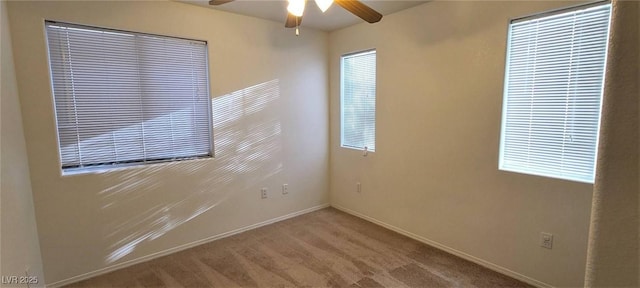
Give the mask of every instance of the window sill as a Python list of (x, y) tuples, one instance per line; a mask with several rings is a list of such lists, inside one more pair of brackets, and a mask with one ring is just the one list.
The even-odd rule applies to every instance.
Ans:
[(100, 174), (139, 169), (138, 170), (154, 168), (152, 169), (158, 169), (163, 166), (180, 165), (214, 159), (214, 156), (202, 156), (204, 157), (192, 158), (188, 158), (177, 160), (164, 160), (145, 162), (140, 162), (123, 164), (103, 165), (93, 166), (87, 167), (69, 168), (61, 170), (61, 177), (68, 177), (92, 174)]

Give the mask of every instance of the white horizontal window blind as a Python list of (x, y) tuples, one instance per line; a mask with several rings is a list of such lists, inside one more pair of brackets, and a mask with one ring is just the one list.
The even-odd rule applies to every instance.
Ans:
[(372, 50), (363, 52), (342, 56), (341, 61), (341, 144), (344, 147), (359, 149), (365, 149), (369, 151), (375, 151), (375, 116), (376, 94), (376, 50)]
[(611, 4), (601, 4), (585, 6), (561, 12), (512, 21), (510, 28), (503, 112), (500, 161), (500, 169), (511, 171), (590, 183), (594, 182), (594, 170), (596, 158), (604, 75), (608, 41)]
[(212, 155), (211, 118), (211, 105), (208, 92), (207, 51), (206, 42), (120, 31), (47, 21), (46, 27), (62, 169), (66, 170), (101, 165), (178, 160), (197, 157), (207, 157)]

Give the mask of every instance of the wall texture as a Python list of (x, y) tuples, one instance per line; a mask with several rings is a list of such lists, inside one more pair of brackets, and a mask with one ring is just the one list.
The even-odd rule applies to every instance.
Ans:
[[(8, 4), (13, 40), (16, 72), (20, 95), (39, 236), (45, 275), (49, 284), (60, 284), (86, 277), (95, 271), (137, 259), (281, 216), (328, 203), (328, 160), (327, 33), (307, 29), (298, 37), (278, 23), (216, 11), (182, 3), (163, 1), (129, 1), (125, 2), (97, 1), (53, 1), (31, 2), (13, 1)], [(61, 177), (44, 30), (44, 19), (204, 40), (208, 41), (211, 95), (214, 114), (215, 159), (143, 166), (108, 172)], [(260, 200), (260, 187), (270, 188), (270, 199)], [(289, 183), (289, 194), (284, 196), (279, 192), (283, 183)]]
[[(38, 277), (38, 285), (31, 285), (41, 287), (44, 283), (43, 270), (34, 211), (32, 192), (22, 120), (13, 60), (6, 1), (0, 1), (0, 91), (1, 95), (0, 104), (1, 121), (0, 160), (1, 179), (0, 190), (0, 233), (1, 237), (0, 250), (0, 276), (25, 276), (25, 270), (29, 270), (28, 275)], [(6, 286), (24, 287), (23, 283)]]
[[(573, 5), (577, 2), (534, 1), (501, 2), (495, 1), (434, 1), (387, 16), (378, 25), (361, 24), (330, 33), (330, 113), (331, 143), (330, 180), (332, 204), (372, 218), (427, 240), (475, 257), (487, 265), (494, 264), (513, 275), (539, 285), (570, 286), (583, 286), (593, 185), (500, 171), (498, 163), (507, 32), (509, 19)], [(361, 152), (340, 147), (339, 61), (342, 54), (371, 48), (377, 48), (377, 111), (376, 152), (364, 158)], [(539, 247), (539, 234), (544, 231), (555, 235), (552, 251)], [(362, 182), (362, 193), (356, 193), (356, 182)]]
[(639, 38), (638, 9), (639, 3), (635, 1), (614, 1), (609, 52), (610, 56), (607, 60), (607, 68), (597, 169), (594, 192), (587, 264), (586, 285), (590, 287), (640, 287), (639, 271), (640, 263), (640, 218), (639, 203), (640, 193), (638, 172), (639, 150), (639, 115), (638, 104), (640, 100), (638, 60), (640, 51)]

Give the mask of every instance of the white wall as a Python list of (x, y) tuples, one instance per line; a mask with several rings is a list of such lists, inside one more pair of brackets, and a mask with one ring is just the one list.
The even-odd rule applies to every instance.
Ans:
[(586, 287), (640, 287), (640, 281), (638, 273), (640, 268), (640, 207), (638, 203), (640, 192), (638, 180), (639, 161), (639, 117), (638, 104), (640, 100), (639, 71), (638, 61), (640, 50), (638, 32), (639, 20), (637, 12), (639, 3), (635, 1), (614, 1), (610, 42), (605, 85), (597, 169), (593, 200), (592, 215), (587, 263)]
[[(0, 184), (0, 233), (1, 237), (0, 246), (0, 273), (3, 277), (18, 276), (25, 276), (25, 269), (29, 270), (28, 275), (37, 277), (39, 285), (31, 285), (41, 287), (44, 283), (43, 270), (34, 211), (32, 192), (21, 114), (14, 68), (7, 10), (5, 1), (0, 1), (0, 55), (1, 128), (0, 159), (1, 168)], [(25, 287), (23, 284), (16, 283), (8, 286)]]
[[(583, 286), (592, 192), (592, 185), (507, 172), (498, 170), (498, 162), (507, 30), (509, 19), (576, 4), (572, 2), (538, 1), (534, 2), (460, 1), (434, 1), (387, 16), (377, 25), (361, 24), (330, 33), (330, 120), (331, 136), (330, 187), (332, 204), (362, 214), (429, 240), (509, 270), (534, 283), (558, 286)], [(376, 152), (364, 158), (359, 151), (340, 148), (339, 63), (341, 54), (371, 48), (377, 48), (377, 111)], [(541, 231), (554, 233), (554, 248), (549, 250), (539, 247), (539, 235)], [(356, 193), (356, 181), (362, 182), (362, 193)]]
[[(48, 283), (60, 283), (73, 277), (203, 239), (294, 212), (328, 203), (328, 148), (327, 33), (306, 29), (299, 37), (279, 23), (226, 13), (175, 2), (155, 1), (106, 2), (94, 1), (53, 1), (31, 2), (13, 1), (9, 5), (17, 77), (20, 93), (42, 257)], [(216, 159), (147, 166), (97, 174), (89, 174), (61, 177), (60, 173), (43, 23), (44, 19), (204, 40), (208, 40), (211, 95), (215, 109), (219, 111), (214, 126)], [(260, 199), (260, 187), (270, 187), (270, 199)], [(289, 184), (289, 195), (282, 196), (279, 189), (284, 182)]]

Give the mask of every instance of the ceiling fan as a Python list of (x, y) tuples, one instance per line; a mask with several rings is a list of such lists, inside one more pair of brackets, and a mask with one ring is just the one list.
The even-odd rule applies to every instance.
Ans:
[[(339, 6), (364, 20), (369, 23), (375, 23), (381, 20), (383, 15), (358, 0), (314, 0), (322, 12), (325, 12), (332, 4), (334, 2)], [(289, 3), (287, 8), (288, 14), (285, 23), (285, 28), (296, 28), (296, 35), (299, 34), (298, 28), (301, 23), (305, 5), (307, 0), (288, 0)], [(210, 0), (209, 5), (220, 5), (234, 1), (235, 0)]]

